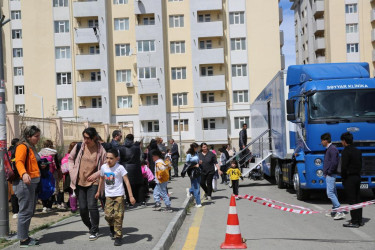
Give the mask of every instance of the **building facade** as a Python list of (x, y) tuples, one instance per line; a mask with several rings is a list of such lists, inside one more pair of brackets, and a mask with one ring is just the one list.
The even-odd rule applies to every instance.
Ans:
[(7, 95), (7, 110), (34, 117), (48, 117), (59, 116), (66, 120), (112, 123), (118, 123), (126, 127), (132, 127), (136, 138), (145, 138), (146, 143), (150, 138), (158, 136), (164, 139), (173, 138), (188, 143), (195, 141), (219, 145), (238, 140), (238, 133), (244, 121), (249, 123), (251, 102), (279, 70), (284, 68), (285, 60), (282, 54), (283, 32), (278, 29), (282, 19), (282, 11), (277, 0), (263, 1), (227, 0), (82, 0), (4, 0), (1, 11), (13, 20), (3, 28)]
[(296, 57), (297, 64), (347, 62), (369, 62), (372, 76), (374, 73), (375, 49), (374, 45), (375, 39), (375, 1), (357, 0), (327, 1), (329, 0), (289, 0), (294, 3), (291, 8), (294, 12), (295, 27)]

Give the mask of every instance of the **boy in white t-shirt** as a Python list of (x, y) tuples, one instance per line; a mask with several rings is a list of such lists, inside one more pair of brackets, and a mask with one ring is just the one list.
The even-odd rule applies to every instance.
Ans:
[(136, 201), (133, 196), (132, 190), (127, 176), (127, 172), (123, 166), (118, 163), (119, 157), (119, 152), (115, 149), (108, 149), (106, 157), (107, 163), (102, 166), (100, 170), (100, 180), (98, 190), (95, 196), (96, 199), (98, 199), (101, 189), (103, 192), (104, 182), (105, 184), (105, 195), (106, 199), (105, 210), (105, 218), (108, 223), (110, 227), (111, 238), (115, 239), (114, 246), (120, 246), (122, 242), (122, 225), (125, 211), (124, 200), (125, 191), (124, 187), (123, 182), (125, 182), (130, 198), (130, 202), (134, 205)]

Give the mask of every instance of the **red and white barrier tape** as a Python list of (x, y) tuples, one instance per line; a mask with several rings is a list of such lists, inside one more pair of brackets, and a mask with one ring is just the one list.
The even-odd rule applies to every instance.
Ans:
[[(363, 208), (370, 205), (375, 204), (375, 200), (372, 200), (356, 204), (340, 207), (336, 209), (332, 209), (320, 211), (312, 210), (312, 209), (286, 203), (278, 201), (265, 198), (248, 195), (239, 195), (235, 197), (237, 197), (242, 199), (246, 199), (262, 205), (283, 211), (290, 212), (298, 214), (315, 214), (322, 213), (337, 212), (341, 212), (345, 211), (348, 212), (356, 209)], [(280, 204), (280, 205), (277, 205), (277, 203)]]

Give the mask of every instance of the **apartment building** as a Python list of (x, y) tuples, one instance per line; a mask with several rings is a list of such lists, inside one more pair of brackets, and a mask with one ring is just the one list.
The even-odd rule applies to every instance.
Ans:
[(285, 60), (282, 52), (283, 32), (278, 29), (282, 21), (282, 11), (277, 0), (264, 1), (228, 0), (73, 0), (3, 0), (2, 11), (13, 20), (4, 28), (5, 62), (7, 89), (7, 108), (9, 112), (16, 111), (26, 116), (41, 117), (61, 116), (65, 120), (117, 123), (133, 128), (136, 138), (143, 138), (147, 141), (159, 135), (165, 140), (172, 137), (187, 144), (194, 141), (212, 144), (237, 143), (239, 130), (244, 122), (249, 123), (250, 115), (250, 104), (278, 70), (284, 68)]
[(375, 34), (375, 6), (374, 1), (360, 0), (345, 0), (339, 1), (317, 0), (289, 0), (294, 3), (291, 8), (294, 12), (296, 47), (296, 58), (297, 64), (319, 63), (342, 62), (367, 62), (370, 64), (371, 74), (373, 75), (375, 56), (374, 48)]

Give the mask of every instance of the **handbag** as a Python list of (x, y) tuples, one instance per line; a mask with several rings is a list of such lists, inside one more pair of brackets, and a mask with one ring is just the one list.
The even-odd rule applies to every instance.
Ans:
[(197, 178), (201, 176), (201, 172), (202, 172), (200, 167), (193, 167), (191, 171), (191, 176), (190, 176), (192, 179)]

